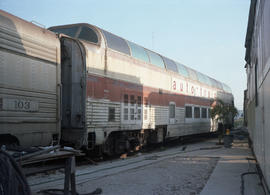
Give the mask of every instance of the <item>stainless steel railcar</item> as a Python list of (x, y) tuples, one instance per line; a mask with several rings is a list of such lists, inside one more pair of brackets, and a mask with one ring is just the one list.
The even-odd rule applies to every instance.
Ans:
[(40, 146), (49, 145), (54, 139), (57, 140), (60, 132), (60, 90), (59, 88), (61, 83), (60, 76), (60, 42), (57, 36), (52, 32), (16, 17), (0, 10), (0, 144), (18, 144), (24, 146)]
[(245, 119), (247, 123), (248, 129), (254, 152), (259, 164), (268, 187), (270, 187), (270, 141), (269, 143), (270, 135), (270, 89), (270, 73), (269, 75), (270, 66), (270, 1), (266, 0), (251, 0), (251, 4), (250, 8), (248, 26), (247, 30), (245, 48), (246, 46), (246, 64), (245, 66), (247, 74), (247, 89), (245, 92)]
[(217, 126), (210, 118), (209, 110), (214, 99), (218, 98), (229, 103), (233, 103), (233, 97), (228, 86), (181, 64), (99, 28), (88, 24), (75, 24), (51, 27), (50, 30), (60, 34), (61, 46), (61, 62), (62, 70), (61, 77), (63, 87), (62, 112), (62, 142), (70, 143), (79, 148), (82, 147), (93, 148), (97, 146), (101, 148), (103, 152), (111, 154), (125, 151), (142, 145), (147, 142), (154, 143), (186, 135), (203, 133), (215, 131)]
[(14, 142), (24, 146), (47, 145), (55, 138), (60, 137), (60, 125), (62, 130), (61, 140), (78, 148), (84, 147), (92, 149), (97, 146), (104, 152), (109, 154), (126, 150), (148, 143), (161, 142), (166, 139), (173, 139), (181, 136), (216, 131), (216, 123), (210, 119), (209, 111), (212, 102), (217, 98), (229, 103), (233, 103), (233, 97), (228, 86), (194, 70), (163, 56), (89, 24), (76, 24), (49, 28), (56, 34), (13, 16), (0, 10), (0, 101), (0, 143)]

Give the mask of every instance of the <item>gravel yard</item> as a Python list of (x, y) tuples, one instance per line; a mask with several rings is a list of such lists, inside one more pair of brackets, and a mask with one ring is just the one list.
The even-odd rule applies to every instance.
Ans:
[[(184, 146), (175, 147), (164, 150), (143, 154), (143, 153), (123, 159), (101, 162), (97, 165), (89, 165), (77, 166), (76, 171), (76, 186), (78, 194), (86, 194), (94, 191), (98, 188), (102, 190), (102, 194), (130, 195), (137, 194), (158, 194), (162, 195), (179, 194), (190, 195), (201, 194), (205, 195), (212, 194), (240, 194), (241, 184), (241, 174), (250, 171), (255, 171), (256, 166), (247, 160), (254, 158), (247, 144), (247, 140), (239, 141), (234, 142), (232, 148), (226, 148), (216, 145), (218, 139), (209, 139), (198, 143), (194, 143)], [(63, 171), (58, 171), (47, 174), (38, 174), (27, 178), (32, 191), (36, 193), (41, 190), (54, 188), (63, 189), (64, 177)], [(259, 182), (258, 178), (252, 177), (250, 181), (246, 177), (245, 192), (256, 192), (256, 194), (262, 194), (261, 186), (257, 185)]]
[(198, 157), (175, 157), (164, 160), (142, 167), (136, 168), (94, 180), (83, 183), (77, 186), (78, 191), (81, 193), (91, 192), (97, 188), (101, 188), (103, 193), (102, 194), (166, 194), (198, 194), (203, 188), (216, 165), (218, 158)]

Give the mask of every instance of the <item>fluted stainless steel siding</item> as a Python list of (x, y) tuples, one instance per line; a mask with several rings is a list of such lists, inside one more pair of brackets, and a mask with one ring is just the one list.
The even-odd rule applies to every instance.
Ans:
[[(0, 134), (10, 134), (16, 136), (19, 140), (21, 145), (25, 146), (42, 145), (48, 145), (52, 140), (52, 134), (58, 134), (60, 131), (59, 105), (60, 99), (59, 93), (60, 75), (60, 43), (56, 35), (48, 31), (30, 23), (13, 16), (0, 10)], [(5, 100), (11, 101), (16, 100), (33, 102), (39, 106), (31, 111), (6, 109), (4, 105)]]

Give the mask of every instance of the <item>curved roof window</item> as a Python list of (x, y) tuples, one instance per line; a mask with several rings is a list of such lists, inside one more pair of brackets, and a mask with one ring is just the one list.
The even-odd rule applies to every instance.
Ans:
[(211, 87), (211, 82), (207, 76), (199, 72), (197, 72), (197, 77), (199, 81), (207, 85), (210, 85)]
[(223, 89), (223, 87), (222, 83), (216, 80), (217, 84), (218, 84), (218, 88), (221, 89)]
[(194, 70), (188, 68), (188, 72), (189, 72), (190, 79), (194, 80), (198, 80), (196, 73)]
[(161, 57), (159, 57), (161, 56), (149, 50), (146, 50), (150, 59), (150, 63), (157, 66), (161, 68), (165, 68), (164, 62), (163, 61)]
[(221, 89), (223, 89), (223, 86), (216, 80), (211, 78), (212, 82), (216, 88)]
[(178, 70), (176, 64), (174, 63), (175, 62), (165, 57), (162, 57), (165, 63), (167, 69), (178, 73)]
[(104, 30), (102, 30), (104, 36), (105, 36), (107, 44), (108, 47), (112, 49), (120, 52), (123, 53), (130, 55), (130, 50), (128, 45), (127, 44), (125, 40)]
[(205, 75), (204, 76), (206, 81), (209, 86), (211, 86), (211, 82), (209, 77)]
[(225, 92), (232, 93), (232, 92), (229, 86), (223, 83), (222, 82), (223, 89)]
[(98, 37), (95, 31), (89, 27), (83, 26), (81, 28), (80, 34), (79, 32), (78, 38), (81, 39), (91, 42), (96, 43), (98, 43)]
[(212, 86), (220, 89), (223, 89), (222, 85), (217, 81), (215, 79), (211, 78), (210, 79), (210, 80), (212, 84)]
[(59, 33), (65, 34), (71, 37), (74, 37), (74, 39), (76, 35), (79, 28), (79, 26), (75, 26), (63, 27), (59, 26), (61, 27), (53, 27), (48, 29), (56, 33), (57, 33), (61, 34)]
[(128, 41), (127, 42), (131, 50), (131, 53), (132, 57), (133, 57), (146, 62), (149, 63), (149, 58), (144, 48), (140, 46), (138, 46), (138, 45)]
[(78, 25), (74, 25), (72, 26), (62, 26), (49, 28), (49, 30), (53, 31), (53, 32), (65, 34), (69, 36), (74, 38), (78, 38), (84, 40), (94, 43), (98, 43), (98, 36), (96, 32), (89, 26)]
[(189, 77), (189, 74), (185, 66), (177, 62), (176, 63), (178, 70), (179, 74), (183, 75), (181, 76)]

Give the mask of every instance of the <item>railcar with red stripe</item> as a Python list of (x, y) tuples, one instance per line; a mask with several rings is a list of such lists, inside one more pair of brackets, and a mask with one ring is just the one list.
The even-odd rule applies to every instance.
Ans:
[(92, 149), (96, 147), (109, 154), (122, 152), (139, 147), (147, 143), (157, 143), (168, 139), (172, 139), (187, 135), (198, 134), (216, 131), (217, 125), (210, 117), (210, 109), (214, 99), (218, 98), (228, 103), (233, 103), (233, 97), (230, 89), (227, 85), (179, 63), (97, 27), (89, 24), (73, 24), (69, 25), (51, 27), (50, 30), (59, 34), (61, 45), (62, 119), (62, 142), (71, 144), (78, 148), (84, 147)]
[(98, 149), (104, 153), (110, 154), (133, 150), (149, 143), (158, 143), (168, 139), (173, 139), (187, 135), (206, 133), (216, 131), (217, 127), (216, 121), (210, 118), (211, 103), (217, 98), (229, 103), (233, 103), (233, 98), (230, 88), (225, 84), (218, 81), (175, 61), (90, 24), (77, 24), (52, 27), (48, 30), (1, 11), (0, 12), (0, 125), (0, 145), (13, 143), (25, 146), (33, 146), (48, 145), (61, 139), (61, 143), (71, 145), (77, 148)]

